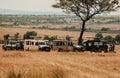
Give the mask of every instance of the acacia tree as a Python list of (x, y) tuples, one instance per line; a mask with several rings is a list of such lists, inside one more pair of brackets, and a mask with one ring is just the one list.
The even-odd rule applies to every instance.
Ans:
[(52, 5), (54, 6), (52, 7), (56, 8), (60, 8), (63, 9), (64, 12), (68, 13), (72, 13), (79, 17), (80, 18), (82, 22), (82, 26), (80, 34), (78, 41), (79, 46), (81, 43), (82, 45), (82, 38), (85, 30), (86, 22), (92, 18), (94, 16), (98, 14), (100, 14), (104, 12), (106, 12), (115, 11), (119, 6), (119, 0), (57, 0), (57, 3)]

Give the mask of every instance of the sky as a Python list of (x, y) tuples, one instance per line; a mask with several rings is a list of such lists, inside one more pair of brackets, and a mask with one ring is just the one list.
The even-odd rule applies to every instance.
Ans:
[[(57, 8), (53, 8), (52, 5), (53, 4), (57, 3), (56, 2), (56, 0), (0, 0), (0, 9), (8, 9), (22, 11), (45, 11), (43, 12), (48, 11), (46, 12), (53, 11), (53, 12), (56, 11), (61, 11), (62, 13), (62, 10)], [(111, 13), (116, 15), (118, 13), (119, 15), (120, 9), (119, 12), (113, 13)]]
[(9, 9), (16, 10), (29, 11), (60, 11), (60, 9), (53, 8), (52, 5), (53, 4), (57, 2), (54, 0), (0, 0), (0, 8), (3, 9)]

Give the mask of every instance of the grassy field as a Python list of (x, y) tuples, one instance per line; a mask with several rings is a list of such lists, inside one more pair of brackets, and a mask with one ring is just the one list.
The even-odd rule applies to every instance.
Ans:
[[(115, 48), (116, 53), (99, 53), (83, 52), (85, 53), (79, 52), (59, 52), (53, 51), (49, 52), (31, 51), (15, 51), (17, 50), (6, 51), (2, 50), (1, 44), (0, 46), (0, 78), (120, 78), (120, 74), (119, 76), (120, 70), (120, 46), (116, 46), (116, 50)], [(36, 31), (38, 34), (38, 36), (42, 36), (47, 35), (52, 36), (56, 35), (64, 37), (67, 35), (73, 36), (73, 39), (76, 41), (79, 35), (79, 32), (62, 31), (54, 30), (33, 29), (25, 28), (2, 28), (4, 27), (0, 28), (0, 39), (3, 39), (3, 35), (6, 34), (14, 35), (16, 33), (20, 33), (21, 38), (27, 31)], [(86, 32), (84, 35), (84, 38), (89, 37), (95, 37), (93, 36), (97, 33)], [(110, 36), (114, 36), (117, 34), (112, 34), (104, 33), (103, 36), (112, 35)]]
[(83, 52), (85, 53), (79, 52), (59, 52), (53, 51), (49, 52), (31, 51), (18, 51), (14, 50), (10, 51), (3, 51), (0, 45), (0, 78), (120, 78), (120, 50), (120, 46), (116, 46), (116, 53), (99, 53)]

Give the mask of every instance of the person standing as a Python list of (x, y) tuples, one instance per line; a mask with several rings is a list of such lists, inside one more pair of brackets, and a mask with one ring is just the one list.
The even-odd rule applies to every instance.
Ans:
[(112, 47), (112, 51), (113, 53), (115, 49), (115, 45), (113, 43)]
[(109, 49), (110, 53), (112, 50), (112, 44), (110, 44)]

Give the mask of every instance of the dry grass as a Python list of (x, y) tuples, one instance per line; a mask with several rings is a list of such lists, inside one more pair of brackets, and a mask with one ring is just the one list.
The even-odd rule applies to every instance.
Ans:
[(48, 68), (38, 67), (38, 69), (30, 69), (28, 72), (27, 70), (25, 71), (26, 70), (22, 71), (24, 69), (21, 69), (18, 71), (17, 72), (14, 68), (10, 69), (6, 75), (7, 77), (5, 78), (65, 78), (65, 71), (63, 69), (56, 67), (51, 68), (53, 69)]
[(82, 53), (76, 52), (64, 52), (60, 53), (58, 52), (52, 51), (48, 53), (44, 52), (29, 52), (23, 51), (25, 52), (19, 51), (3, 51), (0, 47), (0, 78), (38, 78), (120, 78), (120, 74), (119, 76), (120, 70), (120, 50), (120, 46), (116, 46), (116, 53), (92, 53), (88, 52)]
[(99, 24), (101, 25), (97, 24), (90, 24), (92, 25), (87, 25), (87, 29), (88, 28), (100, 29), (104, 27), (108, 28), (112, 30), (120, 30), (119, 24)]
[[(61, 36), (64, 37), (67, 35), (68, 35), (72, 36), (74, 40), (77, 40), (79, 36), (79, 32), (75, 32), (65, 31), (51, 30), (35, 29), (21, 28), (0, 28), (0, 34), (1, 32), (0, 37), (0, 39), (3, 39), (3, 36), (6, 34), (14, 35), (16, 32), (20, 33), (20, 35), (22, 38), (24, 34), (28, 31), (36, 31), (38, 34), (38, 36), (42, 36), (42, 38), (45, 34), (46, 35), (52, 36), (57, 35), (61, 37)], [(89, 37), (94, 37), (96, 33), (86, 32), (85, 31), (84, 38)], [(102, 35), (104, 36), (111, 35), (111, 36), (115, 36), (117, 34), (110, 34), (106, 33)]]

